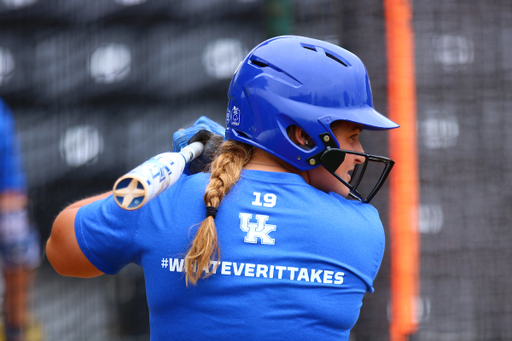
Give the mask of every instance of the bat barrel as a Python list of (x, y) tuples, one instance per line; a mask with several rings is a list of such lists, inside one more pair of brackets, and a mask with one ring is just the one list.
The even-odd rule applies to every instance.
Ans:
[(116, 203), (122, 208), (128, 210), (134, 210), (139, 208), (157, 196), (176, 181), (182, 173), (185, 165), (185, 158), (179, 153), (166, 152), (158, 155), (145, 162), (117, 180), (113, 188), (113, 192)]
[(194, 142), (182, 149), (179, 153), (169, 152), (159, 154), (152, 158), (118, 179), (114, 185), (113, 190), (114, 199), (119, 206), (126, 210), (134, 210), (138, 209), (157, 196), (177, 181), (183, 172), (186, 163), (194, 159), (202, 153), (204, 146), (199, 142)]

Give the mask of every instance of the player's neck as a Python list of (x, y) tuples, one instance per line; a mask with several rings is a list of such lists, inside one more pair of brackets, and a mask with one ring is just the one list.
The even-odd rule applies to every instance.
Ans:
[(292, 172), (292, 167), (283, 161), (276, 157), (266, 152), (259, 149), (255, 148), (253, 152), (253, 155), (250, 162), (243, 168), (253, 170), (258, 170), (274, 172)]
[(297, 169), (284, 161), (269, 153), (255, 147), (251, 161), (243, 169), (258, 170), (272, 172), (281, 172), (292, 173), (297, 174), (301, 176), (309, 183), (309, 178), (306, 172)]

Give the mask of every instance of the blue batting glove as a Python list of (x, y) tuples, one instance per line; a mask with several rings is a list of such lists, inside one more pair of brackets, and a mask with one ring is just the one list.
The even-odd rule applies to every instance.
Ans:
[(217, 147), (225, 140), (225, 128), (217, 123), (202, 115), (191, 127), (177, 131), (173, 135), (173, 152), (178, 152), (192, 141), (199, 141), (203, 142), (205, 148), (200, 156), (186, 165), (184, 171), (185, 175), (189, 175), (201, 172), (208, 171), (208, 167), (210, 163), (216, 156)]
[(190, 138), (200, 131), (203, 130), (209, 131), (217, 135), (221, 135), (225, 141), (225, 128), (219, 124), (204, 116), (201, 116), (191, 127), (178, 131), (173, 134), (173, 152), (178, 152), (187, 145)]

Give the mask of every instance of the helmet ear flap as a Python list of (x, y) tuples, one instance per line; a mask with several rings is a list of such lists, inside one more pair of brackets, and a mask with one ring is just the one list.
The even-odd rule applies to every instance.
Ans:
[(343, 151), (339, 149), (329, 149), (322, 154), (320, 159), (322, 164), (328, 171), (332, 173), (336, 172), (336, 171), (343, 162), (345, 159), (346, 153)]

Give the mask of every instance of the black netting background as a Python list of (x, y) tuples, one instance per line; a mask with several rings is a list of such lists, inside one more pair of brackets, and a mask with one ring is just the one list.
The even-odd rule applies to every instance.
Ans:
[[(227, 88), (231, 75), (241, 59), (256, 43), (279, 33), (305, 35), (334, 42), (358, 54), (365, 63), (371, 76), (376, 109), (387, 115), (387, 63), (382, 1), (284, 0), (0, 0), (0, 95), (13, 109), (21, 139), (30, 189), (31, 215), (45, 241), (56, 213), (72, 201), (110, 189), (116, 178), (157, 153), (171, 149), (173, 131), (192, 123), (202, 114), (224, 123)], [(512, 4), (507, 0), (413, 0), (416, 60), (418, 136), (421, 188), (420, 224), (421, 234), (421, 295), (417, 315), (421, 326), (412, 339), (426, 341), (512, 340), (512, 247), (512, 196), (508, 190), (512, 185), (512, 94)], [(64, 278), (55, 274), (46, 261), (39, 267), (33, 301), (34, 313), (41, 322), (47, 340), (148, 340), (147, 312), (142, 272), (129, 266), (118, 275), (86, 280)], [(388, 340), (389, 252), (375, 284), (376, 292), (366, 297), (359, 321), (353, 331), (351, 340)], [(364, 149), (373, 154), (387, 155), (387, 134), (369, 133), (363, 136)], [(374, 200), (387, 227), (387, 187)]]

